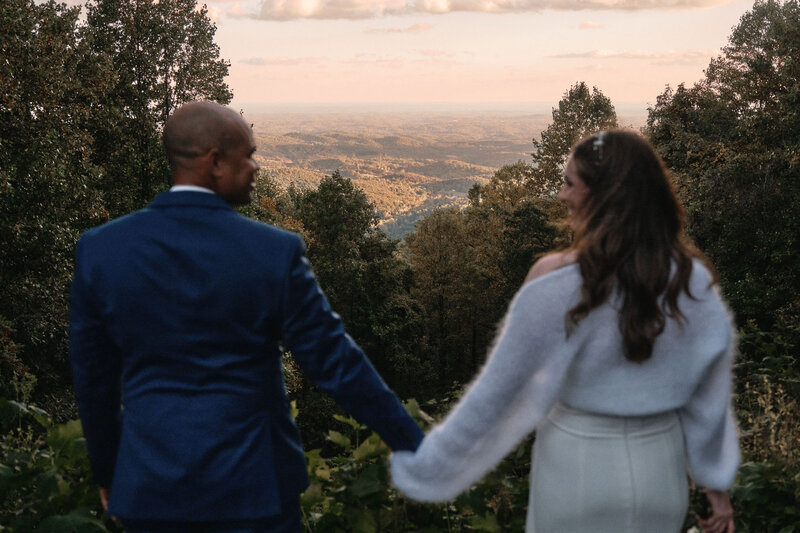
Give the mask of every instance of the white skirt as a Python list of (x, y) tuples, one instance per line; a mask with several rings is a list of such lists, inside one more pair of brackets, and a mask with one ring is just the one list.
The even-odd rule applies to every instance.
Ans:
[(683, 435), (678, 415), (673, 411), (650, 416), (624, 417), (597, 415), (557, 405), (548, 416), (548, 420), (537, 428), (533, 454), (528, 512), (526, 523), (526, 533), (640, 533), (679, 533), (686, 515), (688, 504), (688, 488)]

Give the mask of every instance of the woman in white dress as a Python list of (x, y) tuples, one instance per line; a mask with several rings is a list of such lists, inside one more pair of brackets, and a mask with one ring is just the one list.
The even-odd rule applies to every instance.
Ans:
[(699, 523), (707, 533), (733, 532), (733, 511), (726, 492), (732, 485), (740, 459), (735, 425), (730, 406), (733, 355), (736, 340), (731, 318), (716, 288), (714, 269), (684, 236), (684, 214), (661, 160), (644, 138), (632, 131), (617, 130), (598, 133), (575, 146), (567, 162), (560, 199), (568, 205), (574, 238), (571, 248), (539, 259), (513, 300), (485, 366), (452, 412), (428, 434), (416, 452), (397, 452), (390, 458), (394, 484), (405, 494), (420, 501), (445, 501), (468, 489), (533, 430), (537, 431), (533, 454), (526, 531), (541, 533), (679, 532), (688, 508), (687, 468), (694, 480), (705, 488), (713, 512)]

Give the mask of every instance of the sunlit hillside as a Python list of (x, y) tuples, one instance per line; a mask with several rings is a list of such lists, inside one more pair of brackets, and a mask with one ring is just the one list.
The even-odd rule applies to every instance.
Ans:
[(327, 113), (321, 114), (284, 113), (251, 116), (258, 147), (257, 158), (262, 167), (283, 186), (315, 187), (322, 177), (338, 170), (362, 189), (374, 203), (388, 232), (397, 238), (412, 229), (416, 220), (438, 206), (465, 205), (468, 190), (476, 183), (486, 183), (501, 165), (529, 159), (532, 138), (547, 124), (549, 116), (541, 114), (520, 115), (477, 113), (354, 113)]
[[(438, 206), (465, 205), (468, 191), (474, 184), (487, 182), (499, 167), (522, 160), (530, 161), (531, 142), (551, 120), (549, 113), (471, 112), (353, 112), (283, 112), (254, 114), (247, 117), (252, 122), (257, 143), (257, 158), (262, 167), (284, 187), (291, 185), (300, 188), (316, 187), (321, 178), (337, 170), (365, 191), (378, 210), (384, 230), (399, 238), (412, 229), (417, 220)], [(620, 119), (621, 124), (641, 125), (641, 118)]]

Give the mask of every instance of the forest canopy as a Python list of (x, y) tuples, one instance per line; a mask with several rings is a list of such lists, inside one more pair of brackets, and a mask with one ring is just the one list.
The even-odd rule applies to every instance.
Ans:
[[(215, 26), (193, 0), (90, 0), (84, 12), (52, 1), (4, 0), (0, 11), (0, 288), (0, 530), (62, 530), (58, 524), (84, 524), (82, 531), (115, 530), (112, 522), (100, 512), (76, 418), (67, 353), (68, 298), (76, 239), (87, 229), (141, 207), (169, 186), (169, 172), (159, 139), (166, 117), (183, 102), (201, 98), (228, 104), (233, 96), (225, 81), (229, 65), (214, 42)], [(756, 1), (697, 83), (665, 88), (650, 109), (643, 133), (658, 150), (671, 172), (689, 218), (688, 233), (719, 270), (720, 287), (735, 314), (741, 338), (736, 397), (745, 461), (733, 492), (739, 531), (800, 531), (800, 363), (800, 53), (800, 4), (799, 0)], [(619, 125), (614, 106), (600, 89), (578, 80), (553, 108), (551, 124), (533, 141), (531, 159), (498, 168), (488, 183), (471, 188), (467, 207), (439, 209), (421, 219), (403, 242), (389, 238), (379, 227), (377, 213), (364, 192), (336, 171), (313, 188), (281, 188), (263, 171), (250, 204), (241, 214), (300, 233), (307, 243), (309, 259), (333, 307), (381, 373), (423, 424), (443, 413), (480, 368), (508, 304), (538, 256), (569, 245), (570, 233), (560, 224), (566, 213), (555, 197), (570, 148), (584, 136)], [(287, 356), (283, 369), (307, 448), (312, 487), (302, 500), (309, 530), (377, 530), (392, 523), (395, 531), (450, 527), (485, 531), (520, 530), (526, 499), (527, 453), (516, 453), (454, 507), (425, 508), (401, 505), (385, 478), (386, 448), (305, 381)]]

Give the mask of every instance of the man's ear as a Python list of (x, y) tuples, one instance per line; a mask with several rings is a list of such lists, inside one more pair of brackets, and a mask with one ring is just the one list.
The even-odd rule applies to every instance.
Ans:
[(218, 148), (212, 148), (206, 155), (207, 161), (211, 174), (216, 181), (222, 177), (223, 169), (222, 170), (223, 163), (223, 159)]

